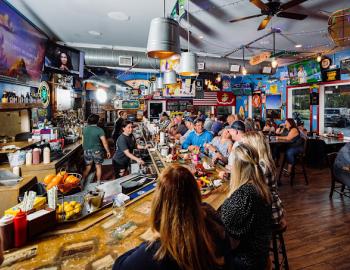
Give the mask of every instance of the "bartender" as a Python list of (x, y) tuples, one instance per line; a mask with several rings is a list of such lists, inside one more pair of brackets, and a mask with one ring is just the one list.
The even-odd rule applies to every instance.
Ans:
[(144, 165), (144, 161), (132, 154), (134, 149), (144, 149), (144, 147), (136, 143), (136, 140), (133, 134), (133, 122), (125, 120), (121, 123), (121, 127), (122, 133), (118, 138), (116, 144), (116, 151), (113, 157), (113, 165), (115, 173), (115, 177), (118, 178), (126, 175), (128, 167), (129, 167), (131, 160), (135, 161), (139, 164)]

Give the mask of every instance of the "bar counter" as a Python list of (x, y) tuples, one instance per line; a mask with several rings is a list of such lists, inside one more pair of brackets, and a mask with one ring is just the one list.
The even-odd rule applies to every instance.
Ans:
[[(41, 269), (47, 267), (54, 267), (52, 269), (97, 269), (96, 265), (102, 262), (94, 262), (103, 258), (108, 265), (112, 264), (116, 257), (133, 248), (138, 245), (146, 239), (149, 239), (149, 221), (153, 192), (150, 192), (138, 200), (132, 202), (126, 207), (124, 215), (118, 222), (112, 212), (110, 207), (97, 212), (93, 215), (73, 224), (61, 225), (55, 229), (39, 237), (36, 241), (32, 242), (22, 250), (32, 247), (37, 249), (37, 253), (33, 258), (22, 261), (12, 265), (7, 269)], [(208, 203), (216, 209), (222, 204), (226, 197), (228, 183), (224, 181), (224, 184), (203, 196), (203, 201)], [(112, 230), (119, 226), (132, 221), (132, 227), (125, 231), (131, 233), (123, 239), (119, 240), (111, 236)], [(82, 245), (82, 252), (72, 257), (66, 255), (71, 253), (63, 250), (68, 246), (72, 244), (76, 246)], [(216, 171), (213, 171), (213, 178), (217, 176)], [(5, 258), (12, 255), (11, 254), (5, 254)]]

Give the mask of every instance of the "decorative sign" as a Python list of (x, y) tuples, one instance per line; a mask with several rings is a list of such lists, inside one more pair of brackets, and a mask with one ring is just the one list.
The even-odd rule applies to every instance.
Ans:
[(195, 80), (195, 89), (196, 93), (199, 92), (203, 92), (203, 80), (199, 79), (200, 80)]
[(205, 63), (204, 62), (200, 62), (198, 63), (197, 64), (198, 70), (204, 70), (205, 68)]
[(174, 7), (173, 8), (171, 12), (170, 17), (174, 19), (179, 21), (185, 14), (185, 0), (177, 0)]
[(311, 93), (310, 94), (310, 105), (319, 105), (319, 93), (313, 92)]
[(44, 108), (47, 108), (49, 106), (50, 102), (50, 89), (48, 84), (44, 81), (39, 84), (38, 93)]
[(259, 91), (260, 92), (255, 92), (252, 97), (252, 106), (255, 108), (260, 108), (262, 103), (261, 96), (261, 92)]
[(252, 95), (252, 87), (250, 83), (244, 83), (240, 84), (234, 84), (232, 87), (232, 91), (237, 97), (237, 95), (246, 96)]
[(350, 58), (345, 59), (341, 60), (340, 65), (341, 70), (341, 74), (349, 74), (350, 72)]
[(326, 56), (324, 56), (321, 61), (320, 66), (321, 64), (321, 70), (324, 70), (329, 69), (332, 64), (332, 62), (331, 58), (330, 58)]
[(163, 90), (163, 96), (166, 97), (194, 97), (195, 95), (195, 90), (192, 84), (191, 83), (191, 79), (186, 79), (184, 84), (181, 80), (177, 83), (172, 85), (166, 85), (164, 89)]
[(327, 82), (340, 80), (340, 69), (334, 69), (332, 70), (322, 71), (322, 81)]
[(217, 92), (217, 106), (235, 106), (235, 97), (232, 92)]
[(139, 100), (123, 100), (122, 103), (122, 109), (139, 109), (140, 105), (140, 104)]
[(270, 94), (278, 94), (278, 88), (276, 84), (272, 85), (270, 87)]
[(258, 55), (252, 56), (249, 62), (252, 65), (257, 65), (265, 61), (271, 57), (271, 52), (262, 52), (262, 53)]
[(180, 56), (178, 55), (174, 55), (169, 58), (165, 59), (161, 59), (160, 62), (160, 71), (163, 72), (175, 70), (177, 72), (179, 72), (180, 64)]

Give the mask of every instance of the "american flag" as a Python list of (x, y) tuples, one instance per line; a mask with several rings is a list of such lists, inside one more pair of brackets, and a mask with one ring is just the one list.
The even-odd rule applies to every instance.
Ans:
[(194, 98), (193, 101), (193, 105), (198, 106), (216, 106), (217, 104), (217, 93), (214, 91), (210, 91), (212, 92), (204, 92), (204, 98)]

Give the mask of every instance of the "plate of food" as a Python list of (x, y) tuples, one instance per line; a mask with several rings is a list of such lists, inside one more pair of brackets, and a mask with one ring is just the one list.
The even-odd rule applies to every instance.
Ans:
[(187, 150), (189, 149), (180, 149), (179, 152), (182, 154), (190, 152)]

